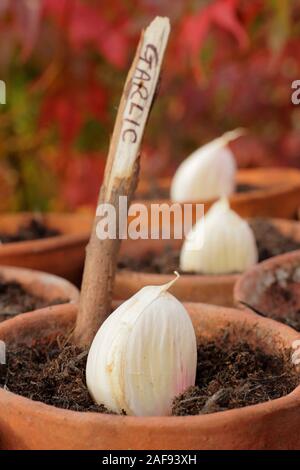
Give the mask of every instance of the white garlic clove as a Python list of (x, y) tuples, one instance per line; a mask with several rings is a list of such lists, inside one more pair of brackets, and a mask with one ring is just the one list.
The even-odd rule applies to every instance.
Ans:
[[(240, 273), (258, 262), (258, 252), (254, 235), (252, 230), (248, 223), (231, 209), (226, 199), (221, 199), (212, 206), (205, 217), (200, 219), (191, 230), (183, 244), (180, 256), (180, 269), (184, 272), (191, 272), (207, 274), (219, 274)], [(199, 233), (204, 231), (203, 245), (198, 244), (201, 237), (199, 237)]]
[(172, 200), (178, 202), (212, 199), (230, 195), (235, 191), (236, 164), (234, 156), (227, 144), (244, 133), (244, 129), (237, 129), (227, 133), (203, 146), (194, 152), (180, 164), (172, 180), (170, 195)]
[(125, 411), (127, 415), (144, 416), (158, 416), (171, 414), (172, 399), (195, 383), (197, 359), (197, 350), (195, 333), (190, 319), (184, 307), (174, 296), (167, 292), (174, 281), (162, 286), (148, 286), (143, 288), (114, 311), (103, 324), (96, 335), (90, 349), (87, 362), (86, 377), (88, 389), (95, 402), (104, 404), (108, 409), (118, 413)]

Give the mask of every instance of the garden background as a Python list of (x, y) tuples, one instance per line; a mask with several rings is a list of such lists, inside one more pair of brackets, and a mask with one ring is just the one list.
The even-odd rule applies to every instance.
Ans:
[(0, 79), (6, 81), (7, 103), (0, 106), (0, 210), (82, 210), (95, 204), (99, 186), (103, 173), (110, 136), (125, 77), (141, 31), (155, 15), (170, 16), (172, 32), (164, 67), (159, 97), (153, 110), (143, 145), (142, 177), (172, 174), (180, 161), (201, 145), (225, 131), (242, 126), (249, 132), (232, 145), (240, 167), (279, 165), (300, 166), (300, 106), (291, 104), (292, 81), (300, 78), (300, 2), (295, 0), (25, 0), (0, 0)]

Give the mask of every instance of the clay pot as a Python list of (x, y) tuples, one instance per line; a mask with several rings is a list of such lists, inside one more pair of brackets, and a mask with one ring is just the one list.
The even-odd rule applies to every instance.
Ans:
[[(233, 306), (233, 287), (239, 276), (238, 274), (222, 275), (210, 275), (182, 274), (177, 282), (171, 287), (170, 292), (176, 296), (179, 300), (193, 302), (200, 302), (226, 306)], [(161, 274), (133, 271), (126, 269), (118, 270), (115, 280), (114, 291), (114, 298), (119, 299), (126, 300), (137, 292), (141, 288), (148, 285), (160, 285), (169, 281), (175, 276), (171, 274)], [(128, 256), (134, 258), (143, 258), (149, 252), (161, 253), (166, 245), (176, 248), (180, 248), (182, 244), (181, 240), (150, 240), (128, 240), (123, 243), (121, 249), (121, 257), (124, 252)]]
[[(63, 410), (18, 396), (0, 388), (0, 445), (4, 449), (134, 449), (297, 449), (300, 445), (299, 423), (300, 417), (300, 386), (287, 396), (266, 403), (207, 415), (184, 417), (133, 417), (76, 412)], [(278, 353), (284, 348), (290, 348), (293, 341), (300, 338), (299, 334), (288, 327), (268, 319), (261, 318), (249, 311), (240, 316), (236, 310), (209, 306), (202, 304), (186, 304), (198, 338), (216, 339), (225, 329), (230, 328), (231, 333), (228, 340), (234, 342), (243, 339), (250, 344), (261, 347), (267, 352)], [(47, 339), (59, 333), (67, 333), (73, 327), (76, 314), (76, 307), (71, 305), (52, 307), (47, 313), (37, 311), (33, 313), (19, 316), (0, 325), (0, 338), (10, 344), (31, 344), (38, 339)]]
[[(92, 216), (88, 214), (56, 214), (52, 213), (43, 215), (43, 222), (50, 228), (58, 229), (61, 233), (61, 235), (38, 240), (10, 243), (0, 245), (0, 264), (5, 265), (22, 267), (39, 270), (51, 273), (65, 278), (72, 282), (79, 284), (81, 277), (85, 255), (85, 247), (88, 241), (92, 223)], [(1, 214), (0, 219), (0, 232), (11, 233), (16, 232), (19, 227), (31, 220), (34, 214), (26, 213), (20, 213), (16, 214)]]
[(234, 300), (236, 305), (240, 308), (246, 308), (245, 304), (267, 316), (284, 317), (287, 312), (291, 309), (288, 298), (282, 298), (279, 306), (278, 300), (269, 290), (273, 284), (278, 284), (284, 287), (287, 280), (293, 283), (287, 288), (293, 296), (293, 308), (297, 312), (300, 308), (300, 250), (271, 258), (257, 265), (246, 272), (240, 278), (236, 284), (234, 290)]
[(9, 282), (14, 281), (18, 282), (26, 291), (50, 303), (59, 299), (63, 300), (67, 302), (76, 303), (79, 301), (79, 290), (68, 281), (57, 276), (39, 271), (22, 268), (16, 268), (12, 267), (0, 266), (0, 280)]
[[(229, 198), (231, 207), (243, 217), (252, 217), (295, 218), (297, 215), (297, 208), (299, 207), (300, 193), (300, 170), (289, 168), (258, 168), (256, 169), (246, 169), (238, 170), (237, 175), (237, 184), (241, 184), (257, 186), (261, 188), (242, 193), (235, 193)], [(149, 189), (149, 184), (143, 180), (139, 186), (136, 195), (138, 202), (143, 202), (149, 207), (151, 203), (171, 203), (169, 199), (150, 201), (141, 201), (144, 195)], [(171, 182), (171, 178), (163, 178), (154, 182), (161, 188), (169, 191)], [(196, 201), (205, 204), (205, 212), (216, 201)]]
[[(178, 298), (183, 301), (194, 302), (202, 302), (217, 305), (230, 306), (234, 306), (233, 291), (234, 285), (240, 278), (241, 274), (213, 275), (181, 274), (180, 278), (172, 287), (170, 291)], [(118, 271), (115, 281), (114, 295), (116, 299), (121, 299), (125, 300), (133, 295), (138, 290), (147, 285), (156, 285), (166, 283), (172, 278), (172, 274), (159, 274), (133, 271), (125, 269)], [(133, 258), (142, 258), (148, 252), (153, 252), (160, 253), (166, 245), (179, 249), (183, 241), (179, 240), (152, 240), (128, 240), (123, 243), (121, 248), (121, 252)], [(300, 223), (292, 221), (279, 219), (273, 219), (272, 223), (278, 227), (284, 234), (293, 238), (300, 242)]]

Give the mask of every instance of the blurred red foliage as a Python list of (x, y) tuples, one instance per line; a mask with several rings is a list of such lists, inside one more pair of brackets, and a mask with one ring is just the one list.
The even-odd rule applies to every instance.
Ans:
[[(51, 172), (58, 185), (49, 184), (46, 206), (70, 208), (94, 202), (104, 165), (104, 160), (123, 82), (141, 30), (157, 14), (171, 16), (172, 34), (165, 63), (160, 95), (154, 110), (145, 140), (145, 157), (142, 161), (142, 172), (147, 176), (173, 172), (179, 161), (200, 145), (224, 131), (239, 126), (248, 127), (249, 134), (232, 145), (240, 166), (280, 164), (300, 165), (299, 109), (291, 104), (291, 82), (300, 77), (300, 42), (298, 38), (300, 14), (299, 2), (292, 0), (275, 0), (271, 2), (256, 0), (129, 0), (0, 0), (0, 39), (2, 46), (0, 61), (0, 74), (14, 91), (13, 97), (0, 112), (0, 135), (11, 136), (13, 144), (8, 140), (0, 150), (7, 165), (22, 175), (13, 183), (26, 188), (26, 178), (36, 177), (35, 184), (47, 187), (41, 175)], [(23, 207), (31, 206), (35, 196), (31, 196)], [(32, 107), (31, 113), (25, 114), (29, 102)]]
[[(74, 207), (89, 206), (94, 203), (97, 199), (99, 187), (104, 173), (105, 156), (103, 155), (99, 160), (99, 154), (86, 154), (84, 157), (76, 155), (69, 159), (64, 172), (64, 179), (61, 183), (61, 191), (60, 193), (69, 207)], [(77, 188), (81, 188), (80, 192)]]
[(182, 19), (181, 30), (179, 38), (180, 43), (190, 59), (192, 60), (195, 71), (201, 77), (201, 69), (199, 61), (199, 53), (208, 34), (213, 25), (217, 26), (226, 31), (234, 36), (240, 47), (243, 51), (248, 45), (249, 41), (247, 33), (237, 16), (237, 12), (240, 0), (219, 0), (208, 5), (195, 14), (188, 15)]

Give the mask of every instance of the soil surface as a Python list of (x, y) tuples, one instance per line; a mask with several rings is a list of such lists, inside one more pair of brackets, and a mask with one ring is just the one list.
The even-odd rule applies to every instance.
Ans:
[[(282, 234), (269, 220), (260, 218), (250, 220), (251, 227), (254, 232), (259, 254), (259, 262), (271, 257), (277, 255), (292, 251), (300, 248), (300, 243)], [(166, 244), (162, 253), (149, 252), (142, 258), (137, 259), (123, 255), (118, 264), (119, 269), (128, 269), (133, 271), (142, 272), (162, 274), (172, 274), (176, 270), (180, 272), (179, 265), (180, 249), (176, 249), (170, 245)]]
[(125, 255), (122, 256), (118, 262), (118, 269), (128, 269), (132, 271), (151, 273), (166, 274), (173, 274), (175, 270), (180, 272), (179, 267), (179, 262), (180, 250), (175, 248), (170, 245), (165, 244), (162, 252), (156, 253), (152, 251), (147, 252), (144, 257), (135, 258)]
[(94, 404), (90, 396), (85, 383), (85, 371), (87, 356), (87, 352), (80, 349), (73, 345), (69, 344), (67, 339), (62, 337), (58, 337), (55, 342), (49, 345), (40, 344), (35, 347), (26, 347), (22, 346), (16, 349), (7, 351), (8, 362), (7, 365), (0, 365), (0, 386), (4, 387), (10, 391), (34, 400), (40, 401), (61, 408), (79, 411), (90, 411), (107, 412), (104, 406), (98, 406)]
[(198, 347), (198, 356), (196, 386), (190, 388), (184, 393), (175, 399), (173, 405), (173, 415), (187, 415), (204, 414), (252, 405), (279, 398), (291, 392), (299, 384), (299, 377), (290, 361), (290, 355), (287, 351), (284, 356), (279, 357), (266, 354), (260, 349), (254, 349), (246, 343), (242, 342), (230, 346), (225, 336), (219, 343), (209, 342)]
[(275, 256), (296, 250), (300, 249), (300, 242), (293, 239), (281, 233), (268, 219), (260, 218), (256, 218), (251, 220), (250, 221), (250, 225), (254, 233), (258, 249), (259, 255), (259, 260), (262, 261), (271, 257)]
[(36, 296), (27, 291), (16, 281), (7, 281), (0, 278), (0, 322), (7, 319), (11, 318), (16, 315), (51, 305), (66, 303), (69, 300), (60, 299), (56, 299), (50, 302), (42, 298)]
[(20, 226), (17, 232), (13, 234), (3, 233), (0, 232), (0, 240), (3, 244), (15, 242), (26, 241), (41, 239), (52, 237), (60, 235), (60, 233), (58, 230), (50, 228), (45, 225), (43, 221), (38, 218), (34, 218), (26, 224)]
[(165, 200), (170, 199), (170, 190), (167, 188), (163, 188), (158, 186), (157, 187), (155, 183), (152, 184), (150, 183), (148, 191), (142, 192), (137, 191), (133, 198), (135, 199), (144, 200)]
[(299, 283), (288, 281), (286, 285), (280, 285), (279, 283), (275, 283), (269, 286), (264, 292), (260, 299), (260, 306), (258, 310), (250, 306), (254, 310), (258, 313), (269, 318), (271, 318), (287, 325), (299, 331), (300, 331), (300, 314)]
[[(174, 400), (173, 415), (185, 415), (209, 413), (263, 402), (280, 397), (289, 393), (298, 385), (299, 379), (290, 363), (290, 355), (287, 351), (282, 357), (268, 355), (259, 349), (254, 349), (242, 342), (230, 347), (226, 333), (218, 342), (205, 343), (198, 346), (198, 361), (196, 385)], [(85, 382), (85, 371), (87, 352), (69, 344), (67, 339), (60, 337), (52, 345), (39, 344), (31, 348), (23, 346), (13, 350), (8, 349), (8, 365), (0, 365), (0, 385), (13, 392), (29, 398), (62, 408), (79, 411), (96, 411), (102, 413), (108, 413), (104, 406), (95, 405), (92, 401), (87, 390)]]
[[(137, 192), (134, 198), (137, 199), (149, 200), (160, 199), (170, 199), (170, 189), (166, 188), (159, 187), (155, 182), (149, 183), (149, 188), (147, 192)], [(260, 187), (255, 185), (245, 184), (238, 184), (235, 191), (237, 194), (250, 192), (256, 190), (263, 189)]]

